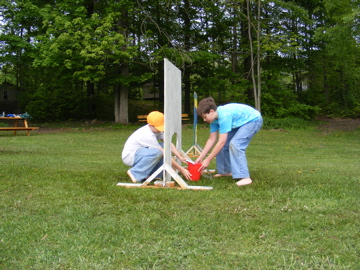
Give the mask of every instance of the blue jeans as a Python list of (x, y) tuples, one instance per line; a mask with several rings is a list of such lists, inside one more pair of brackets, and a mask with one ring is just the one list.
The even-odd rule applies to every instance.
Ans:
[[(142, 182), (149, 176), (157, 170), (157, 169), (163, 165), (163, 155), (162, 151), (158, 149), (141, 148), (136, 151), (135, 156), (134, 163), (130, 171), (135, 178), (138, 182)], [(162, 175), (162, 171), (159, 175), (161, 177)]]
[(235, 179), (238, 179), (250, 177), (247, 163), (246, 154), (245, 152), (253, 136), (259, 131), (261, 127), (263, 122), (263, 118), (261, 118), (253, 122), (248, 123), (238, 128), (231, 130), (228, 134), (226, 143), (222, 149), (216, 157), (216, 161), (217, 169), (218, 173), (223, 174), (227, 174), (232, 173), (232, 177)]

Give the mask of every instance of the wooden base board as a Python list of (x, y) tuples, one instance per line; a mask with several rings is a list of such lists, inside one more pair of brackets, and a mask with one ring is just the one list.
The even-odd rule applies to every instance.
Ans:
[(129, 188), (156, 188), (175, 189), (184, 190), (188, 189), (193, 190), (212, 190), (213, 188), (214, 187), (206, 186), (193, 186), (189, 185), (185, 188), (183, 188), (179, 186), (170, 187), (168, 186), (162, 186), (148, 185), (144, 185), (141, 183), (118, 183), (117, 186), (119, 186)]

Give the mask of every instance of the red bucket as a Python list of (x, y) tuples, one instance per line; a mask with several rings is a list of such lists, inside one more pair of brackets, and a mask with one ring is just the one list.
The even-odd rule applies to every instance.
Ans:
[(201, 174), (201, 172), (199, 172), (199, 168), (201, 167), (201, 163), (192, 163), (188, 162), (188, 170), (191, 174), (192, 175), (191, 178), (192, 181), (196, 181), (200, 180)]

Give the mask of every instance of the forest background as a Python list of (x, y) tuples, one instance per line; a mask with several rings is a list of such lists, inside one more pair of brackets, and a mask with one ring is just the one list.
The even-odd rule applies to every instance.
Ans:
[[(360, 117), (360, 92), (359, 87), (360, 65), (360, 0), (274, 0), (228, 0), (216, 1), (194, 0), (144, 0), (140, 1), (120, 0), (0, 0), (0, 68), (0, 81), (15, 85), (18, 93), (19, 109), (28, 112), (35, 120), (106, 119), (125, 124), (136, 119), (136, 115), (150, 110), (163, 108), (163, 58), (167, 58), (182, 70), (183, 86), (183, 112), (192, 114), (192, 93), (196, 92), (200, 98), (213, 95), (218, 104), (233, 102), (247, 103), (259, 109), (265, 117), (280, 118), (291, 117), (311, 119), (320, 114), (339, 117)], [(142, 102), (144, 85), (150, 86), (150, 92), (159, 97), (158, 101)]]

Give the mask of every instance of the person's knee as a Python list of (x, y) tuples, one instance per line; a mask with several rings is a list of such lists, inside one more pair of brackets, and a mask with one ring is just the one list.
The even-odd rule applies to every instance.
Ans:
[(243, 141), (239, 140), (235, 141), (231, 141), (229, 145), (229, 148), (231, 152), (245, 151), (248, 145), (248, 142), (244, 140)]
[(159, 160), (163, 158), (163, 152), (161, 150), (157, 149), (156, 149), (153, 154), (155, 159)]
[(242, 147), (243, 142), (242, 144), (242, 142), (238, 140), (239, 141), (231, 141), (229, 144), (229, 148), (231, 151), (236, 150), (240, 150)]

